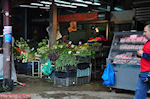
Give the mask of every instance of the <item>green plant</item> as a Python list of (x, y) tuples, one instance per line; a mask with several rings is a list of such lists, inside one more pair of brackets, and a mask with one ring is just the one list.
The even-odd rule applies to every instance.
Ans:
[(48, 53), (50, 52), (50, 48), (49, 50), (48, 45), (47, 43), (48, 39), (43, 39), (42, 42), (38, 43), (37, 54), (41, 56), (39, 57), (42, 58), (48, 57)]
[(16, 39), (15, 46), (20, 48), (21, 50), (28, 51), (30, 50), (30, 48), (27, 42), (22, 38), (19, 39), (21, 40), (17, 40)]
[[(32, 62), (34, 59), (35, 54), (36, 50), (35, 51), (33, 47), (31, 50), (27, 42), (28, 41), (26, 41), (22, 38), (19, 39), (21, 40), (16, 40), (15, 44), (16, 45), (12, 47), (13, 51), (13, 53), (16, 59), (21, 60), (22, 60), (23, 63), (28, 62)], [(17, 50), (18, 49), (20, 50)]]
[(65, 71), (66, 70), (66, 66), (69, 66), (70, 69), (75, 67), (79, 62), (80, 61), (76, 60), (75, 55), (74, 57), (71, 53), (71, 51), (63, 50), (65, 51), (62, 51), (59, 55), (59, 57), (56, 61), (55, 67), (56, 71)]

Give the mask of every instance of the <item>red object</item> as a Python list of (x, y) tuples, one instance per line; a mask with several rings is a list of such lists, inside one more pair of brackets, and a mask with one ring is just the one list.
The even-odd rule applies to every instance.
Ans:
[(27, 85), (24, 83), (22, 83), (22, 86), (25, 87)]
[(129, 57), (127, 54), (126, 57)]
[(1, 93), (0, 95), (0, 99), (31, 99), (31, 94), (27, 93)]
[(90, 37), (89, 40), (93, 40), (94, 38), (95, 37)]
[(97, 40), (101, 40), (103, 38), (100, 37), (96, 37)]
[(99, 13), (87, 13), (83, 14), (77, 14), (63, 15), (59, 15), (58, 18), (58, 22), (64, 22), (77, 21), (84, 21), (95, 20), (99, 19), (97, 18), (98, 14)]
[[(148, 59), (141, 58), (141, 69), (140, 67), (141, 72), (145, 72), (150, 71), (150, 61), (146, 60)], [(150, 53), (150, 41), (148, 41), (148, 42), (144, 44), (143, 51), (143, 52), (148, 53)]]
[(21, 48), (16, 48), (16, 49), (19, 53), (20, 55), (22, 51), (24, 53), (26, 52), (20, 49)]

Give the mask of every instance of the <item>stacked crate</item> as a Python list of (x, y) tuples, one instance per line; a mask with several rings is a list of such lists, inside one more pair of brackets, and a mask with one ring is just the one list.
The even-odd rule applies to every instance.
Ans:
[(90, 64), (89, 60), (90, 61), (89, 57), (77, 57), (77, 58), (80, 62), (76, 67), (75, 69), (71, 70), (69, 70), (69, 66), (67, 66), (66, 71), (67, 72), (59, 72), (55, 71), (54, 84), (57, 85), (70, 86), (74, 85), (78, 85), (85, 84), (90, 82), (90, 73), (91, 75), (90, 70)]
[(77, 73), (76, 68), (71, 70), (70, 71), (69, 66), (66, 67), (66, 72), (55, 71), (54, 84), (56, 85), (60, 85), (67, 86), (76, 85), (77, 83), (77, 79), (76, 75)]
[(88, 63), (79, 63), (77, 66), (77, 83), (78, 85), (88, 83), (90, 82), (90, 64)]

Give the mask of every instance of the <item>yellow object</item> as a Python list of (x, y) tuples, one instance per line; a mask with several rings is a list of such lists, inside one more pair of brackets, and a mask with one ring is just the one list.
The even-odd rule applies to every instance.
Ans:
[(77, 31), (77, 25), (76, 21), (71, 21), (70, 23), (70, 27), (68, 29), (69, 32), (76, 31)]

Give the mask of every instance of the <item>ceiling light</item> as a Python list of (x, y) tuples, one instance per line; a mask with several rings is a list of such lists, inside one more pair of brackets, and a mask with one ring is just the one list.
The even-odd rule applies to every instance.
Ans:
[(57, 0), (55, 0), (55, 2), (60, 3), (66, 4), (70, 5), (72, 3), (69, 2)]
[(56, 4), (58, 6), (62, 6), (60, 4)]
[(123, 9), (116, 7), (113, 9), (117, 11), (122, 11)]
[(57, 6), (68, 7), (72, 8), (76, 8), (78, 7), (70, 5), (60, 4), (56, 4)]
[(37, 6), (25, 5), (20, 5), (18, 6), (23, 7), (34, 8), (39, 8)]
[(53, 3), (51, 2), (46, 1), (42, 1), (39, 3), (47, 4), (51, 5)]
[(85, 2), (82, 0), (76, 0), (74, 1), (81, 2)]
[(50, 7), (50, 5), (45, 5), (45, 7)]
[(37, 3), (30, 3), (30, 5), (41, 6), (43, 6), (43, 4)]
[(94, 3), (91, 5), (102, 5), (99, 3)]
[(92, 2), (88, 1), (84, 1), (84, 3), (88, 4), (92, 4)]
[(85, 4), (75, 3), (70, 4), (72, 5), (79, 6), (87, 7), (89, 6)]
[(51, 9), (48, 7), (38, 7), (41, 9)]

